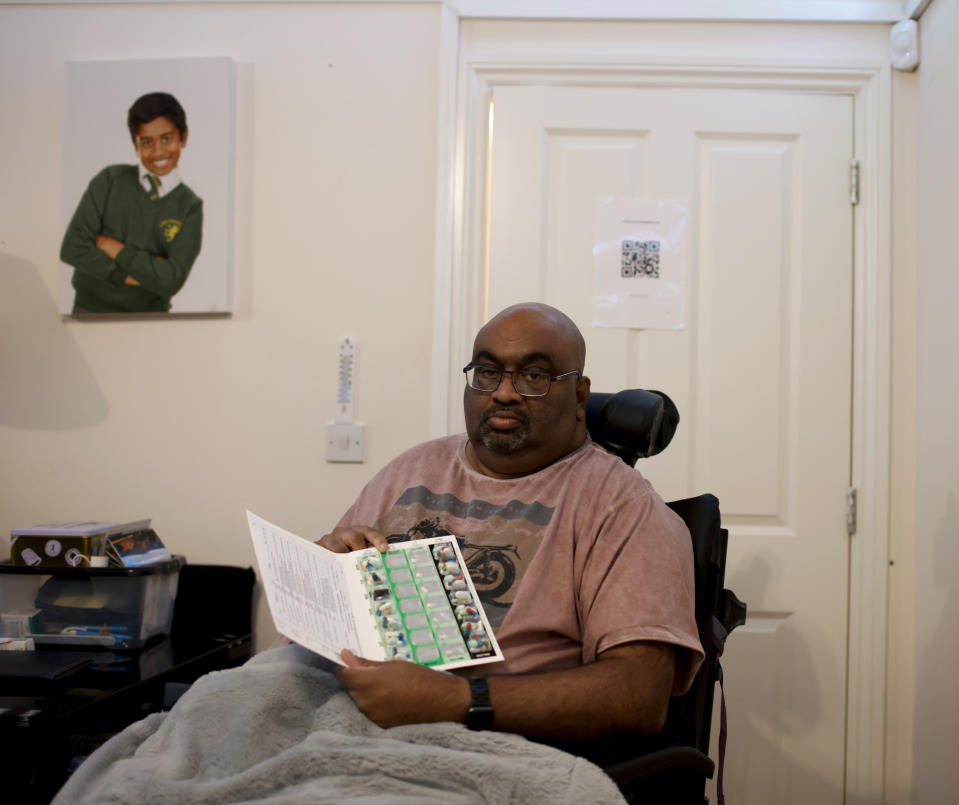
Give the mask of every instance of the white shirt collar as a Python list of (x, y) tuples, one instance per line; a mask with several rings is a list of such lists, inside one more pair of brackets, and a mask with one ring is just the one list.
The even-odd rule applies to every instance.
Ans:
[[(161, 199), (179, 185), (181, 181), (177, 167), (174, 170), (162, 177), (156, 177), (160, 183), (158, 190), (158, 194)], [(148, 172), (141, 162), (138, 162), (139, 183), (148, 193), (151, 189), (151, 184), (147, 178)]]

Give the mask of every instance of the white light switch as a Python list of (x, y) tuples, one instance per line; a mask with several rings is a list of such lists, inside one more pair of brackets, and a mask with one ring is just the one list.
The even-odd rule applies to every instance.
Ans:
[(364, 453), (364, 425), (355, 423), (335, 423), (327, 425), (327, 462), (362, 462)]

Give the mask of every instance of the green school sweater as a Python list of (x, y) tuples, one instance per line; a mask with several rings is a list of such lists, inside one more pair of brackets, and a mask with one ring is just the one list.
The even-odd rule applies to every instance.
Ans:
[[(182, 287), (200, 250), (202, 233), (202, 200), (182, 182), (163, 198), (152, 200), (140, 184), (137, 165), (113, 165), (105, 168), (92, 179), (75, 212), (64, 236), (60, 254), (61, 260), (74, 267), (72, 283), (76, 291), (75, 306), (93, 312), (168, 312), (171, 306), (170, 299)], [(95, 246), (98, 233), (125, 243), (115, 262)], [(127, 285), (123, 282), (128, 275), (140, 283), (141, 287)]]

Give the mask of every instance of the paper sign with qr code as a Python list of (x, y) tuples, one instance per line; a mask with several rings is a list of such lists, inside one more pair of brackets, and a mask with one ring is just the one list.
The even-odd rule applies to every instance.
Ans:
[(685, 327), (685, 280), (687, 204), (683, 201), (671, 200), (652, 201), (629, 199), (611, 199), (598, 202), (595, 212), (594, 249), (595, 282), (592, 303), (592, 326), (652, 329), (681, 329)]

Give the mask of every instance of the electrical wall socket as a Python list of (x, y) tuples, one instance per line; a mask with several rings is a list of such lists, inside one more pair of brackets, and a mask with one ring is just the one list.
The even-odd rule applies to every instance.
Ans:
[(332, 423), (327, 425), (327, 462), (362, 462), (364, 454), (364, 425), (355, 423)]

